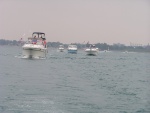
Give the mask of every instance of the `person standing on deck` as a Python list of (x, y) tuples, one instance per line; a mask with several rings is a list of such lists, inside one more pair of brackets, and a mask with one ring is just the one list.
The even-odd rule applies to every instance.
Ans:
[(32, 44), (36, 44), (37, 42), (36, 36), (35, 36), (32, 41)]

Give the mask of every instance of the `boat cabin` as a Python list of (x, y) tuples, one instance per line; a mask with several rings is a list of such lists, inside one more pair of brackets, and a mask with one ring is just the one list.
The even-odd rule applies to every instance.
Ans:
[(68, 48), (77, 48), (77, 46), (75, 45), (69, 45)]
[(90, 45), (90, 48), (95, 48), (95, 45)]
[(42, 45), (40, 44), (45, 45), (46, 45), (46, 42), (45, 33), (39, 32), (33, 32), (32, 37), (30, 37), (28, 38), (28, 42), (27, 43), (31, 44)]

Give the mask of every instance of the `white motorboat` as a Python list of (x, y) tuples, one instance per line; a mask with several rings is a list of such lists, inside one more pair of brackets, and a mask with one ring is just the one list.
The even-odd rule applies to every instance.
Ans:
[(96, 56), (98, 52), (98, 48), (95, 47), (95, 45), (90, 45), (89, 47), (85, 49), (85, 51), (87, 55), (91, 55)]
[(77, 46), (73, 44), (72, 44), (68, 46), (68, 53), (72, 53), (76, 54), (77, 52)]
[(64, 46), (63, 45), (59, 45), (58, 51), (59, 50), (61, 52), (65, 51), (64, 50)]
[(29, 37), (28, 40), (22, 47), (23, 50), (22, 53), (23, 58), (46, 58), (46, 54), (48, 53), (47, 46), (46, 42), (45, 33), (38, 32), (34, 32), (32, 35), (32, 37)]

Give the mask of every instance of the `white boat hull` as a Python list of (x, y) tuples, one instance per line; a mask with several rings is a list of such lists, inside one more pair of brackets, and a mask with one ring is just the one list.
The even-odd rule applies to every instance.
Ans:
[(59, 51), (62, 52), (64, 51), (64, 48), (59, 48)]
[(86, 54), (87, 55), (91, 55), (96, 56), (98, 52), (98, 50), (96, 49), (87, 49), (85, 50)]
[(46, 58), (47, 50), (48, 49), (43, 46), (43, 47), (40, 45), (36, 45), (28, 44), (26, 45), (25, 45), (21, 48), (23, 48), (22, 54), (24, 59), (25, 58)]

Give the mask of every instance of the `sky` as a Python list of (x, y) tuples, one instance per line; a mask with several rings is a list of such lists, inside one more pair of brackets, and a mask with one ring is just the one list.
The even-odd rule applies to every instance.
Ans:
[(33, 32), (44, 32), (46, 35), (47, 41), (54, 42), (59, 42), (67, 44), (72, 43), (85, 43), (89, 41), (91, 43), (105, 43), (109, 44), (118, 43), (129, 45), (130, 43), (137, 44), (146, 44), (150, 43), (150, 0), (0, 0), (0, 39), (17, 40), (21, 38), (25, 40), (32, 35)]

